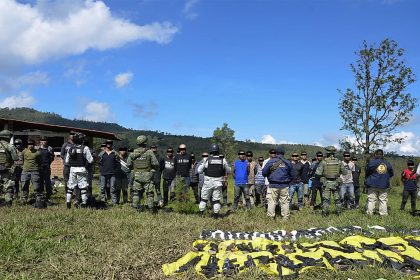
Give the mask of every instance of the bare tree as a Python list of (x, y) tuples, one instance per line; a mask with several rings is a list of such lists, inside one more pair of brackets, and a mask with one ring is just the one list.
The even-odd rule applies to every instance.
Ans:
[(408, 122), (412, 116), (412, 112), (417, 105), (417, 99), (407, 92), (408, 86), (415, 82), (415, 76), (411, 68), (408, 66), (403, 58), (404, 54), (404, 50), (398, 47), (396, 42), (389, 39), (384, 39), (378, 47), (374, 44), (369, 44), (364, 40), (363, 47), (356, 53), (357, 57), (356, 63), (350, 65), (355, 78), (355, 90), (349, 88), (344, 92), (340, 91), (341, 97), (339, 104), (340, 114), (343, 121), (342, 129), (352, 132), (355, 137), (355, 149), (360, 148), (367, 155), (370, 151), (372, 147), (385, 146), (389, 143), (394, 142), (401, 143), (405, 138), (392, 137), (394, 131), (398, 127)]

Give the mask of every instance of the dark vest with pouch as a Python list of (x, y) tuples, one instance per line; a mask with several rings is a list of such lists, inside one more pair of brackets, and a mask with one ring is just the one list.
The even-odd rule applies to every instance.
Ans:
[(205, 171), (205, 175), (209, 177), (221, 177), (225, 175), (225, 170), (223, 164), (223, 158), (221, 158), (217, 156), (209, 156), (208, 161), (208, 166), (206, 170)]

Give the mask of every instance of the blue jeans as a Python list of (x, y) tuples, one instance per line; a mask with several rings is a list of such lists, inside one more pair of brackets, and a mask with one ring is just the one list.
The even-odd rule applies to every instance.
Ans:
[(304, 184), (302, 183), (299, 183), (295, 184), (290, 184), (289, 189), (289, 194), (290, 200), (289, 207), (291, 207), (292, 206), (293, 196), (295, 192), (297, 192), (298, 202), (298, 206), (299, 208), (303, 207), (303, 200)]
[(249, 210), (251, 208), (251, 204), (249, 194), (249, 185), (247, 184), (241, 184), (239, 185), (235, 185), (234, 188), (234, 197), (233, 208), (236, 209), (237, 209), (240, 198), (242, 193), (244, 194), (244, 197), (246, 202), (246, 206)]
[[(354, 187), (353, 183), (343, 183), (340, 187), (340, 199), (341, 197), (343, 207), (345, 207), (345, 199), (347, 199), (347, 204), (351, 207), (355, 206), (354, 205), (355, 199)], [(347, 193), (347, 198), (346, 196)]]
[(109, 189), (110, 190), (111, 198), (113, 204), (118, 204), (117, 197), (117, 189), (115, 183), (116, 180), (115, 175), (101, 175), (100, 181), (101, 193), (101, 201), (105, 202), (108, 198), (107, 193), (108, 193), (107, 189)]

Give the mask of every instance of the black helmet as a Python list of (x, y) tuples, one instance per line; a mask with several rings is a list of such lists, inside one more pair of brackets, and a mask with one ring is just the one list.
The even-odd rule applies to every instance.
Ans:
[(218, 154), (220, 150), (218, 145), (217, 144), (213, 144), (211, 145), (209, 150), (210, 154)]
[(22, 145), (22, 140), (18, 138), (14, 140), (14, 145)]

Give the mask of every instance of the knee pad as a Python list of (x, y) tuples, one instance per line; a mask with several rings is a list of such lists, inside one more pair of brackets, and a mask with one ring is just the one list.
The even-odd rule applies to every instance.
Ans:
[(221, 200), (214, 200), (212, 201), (213, 205), (222, 203), (219, 201)]

